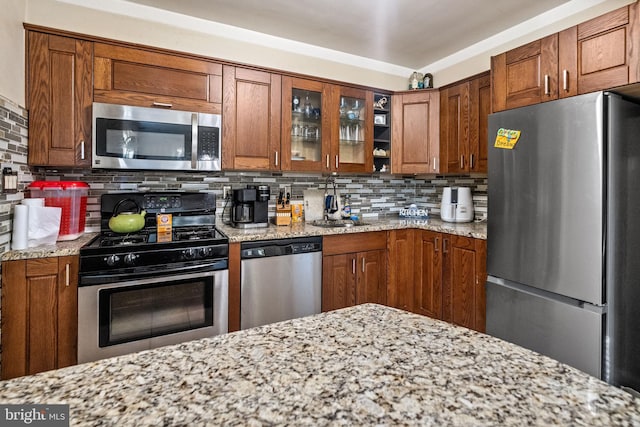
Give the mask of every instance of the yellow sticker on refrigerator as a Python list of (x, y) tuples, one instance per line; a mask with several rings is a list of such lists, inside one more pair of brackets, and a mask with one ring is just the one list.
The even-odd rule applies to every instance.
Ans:
[(494, 145), (495, 148), (508, 149), (513, 149), (519, 139), (521, 134), (521, 130), (515, 130), (500, 128), (497, 132), (497, 134)]

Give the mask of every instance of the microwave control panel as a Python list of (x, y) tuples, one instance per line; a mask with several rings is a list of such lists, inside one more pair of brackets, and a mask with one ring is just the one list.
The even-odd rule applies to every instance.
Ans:
[(219, 159), (219, 135), (220, 129), (215, 127), (209, 127), (199, 126), (198, 131), (198, 160), (210, 160)]

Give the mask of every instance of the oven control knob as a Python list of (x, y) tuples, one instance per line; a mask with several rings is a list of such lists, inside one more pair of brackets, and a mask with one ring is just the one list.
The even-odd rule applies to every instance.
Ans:
[(120, 261), (120, 257), (114, 254), (111, 255), (105, 258), (106, 264), (109, 266), (114, 266)]
[(204, 258), (211, 255), (213, 251), (212, 248), (208, 247), (204, 247), (199, 249), (199, 254), (200, 258)]
[(197, 255), (196, 249), (192, 248), (188, 248), (190, 249), (186, 249), (182, 252), (185, 259), (195, 259)]
[(130, 253), (128, 254), (126, 254), (124, 258), (124, 263), (127, 265), (131, 266), (135, 265), (135, 260), (140, 256)]

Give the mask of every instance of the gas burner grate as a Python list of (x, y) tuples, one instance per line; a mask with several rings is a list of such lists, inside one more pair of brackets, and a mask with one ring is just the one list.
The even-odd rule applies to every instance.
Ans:
[(128, 234), (126, 235), (102, 235), (100, 238), (100, 247), (109, 247), (131, 245), (145, 243), (148, 241), (148, 234)]
[(207, 228), (188, 228), (174, 229), (173, 234), (173, 241), (196, 240), (207, 239), (216, 237), (216, 232), (214, 228), (205, 227)]

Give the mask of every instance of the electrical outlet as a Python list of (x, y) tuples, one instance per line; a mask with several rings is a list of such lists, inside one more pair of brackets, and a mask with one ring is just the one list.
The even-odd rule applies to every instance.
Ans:
[(225, 199), (231, 198), (231, 194), (232, 188), (231, 186), (223, 186), (223, 199), (227, 200)]

